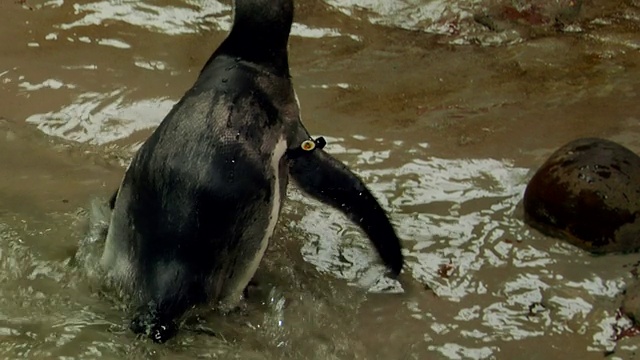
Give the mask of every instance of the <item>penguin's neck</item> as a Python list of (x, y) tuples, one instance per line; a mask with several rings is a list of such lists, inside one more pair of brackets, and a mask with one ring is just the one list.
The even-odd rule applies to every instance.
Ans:
[(234, 5), (234, 21), (231, 31), (216, 53), (238, 58), (263, 66), (279, 75), (289, 76), (288, 52), (287, 48), (290, 31), (293, 19), (293, 0), (235, 0)]

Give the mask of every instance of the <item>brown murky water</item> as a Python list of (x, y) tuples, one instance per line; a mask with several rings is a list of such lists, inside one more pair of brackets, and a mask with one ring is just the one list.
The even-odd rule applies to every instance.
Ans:
[[(261, 285), (247, 302), (245, 310), (225, 316), (204, 312), (190, 318), (177, 338), (164, 346), (137, 339), (127, 329), (126, 309), (91, 276), (99, 246), (99, 205), (92, 210), (91, 200), (107, 197), (118, 184), (130, 155), (192, 82), (229, 27), (230, 3), (211, 0), (107, 1), (28, 0), (24, 5), (10, 0), (0, 2), (0, 255), (0, 359), (189, 359), (198, 358), (283, 359), (559, 359), (640, 358), (640, 338), (615, 339), (630, 322), (618, 316), (619, 296), (639, 255), (595, 257), (546, 237), (523, 225), (519, 203), (529, 175), (554, 149), (582, 135), (606, 137), (640, 152), (640, 3), (636, 0), (583, 1), (581, 9), (572, 1), (412, 0), (299, 0), (291, 45), (291, 67), (308, 130), (328, 138), (328, 150), (344, 161), (365, 179), (390, 214), (405, 245), (408, 265), (400, 282), (387, 279), (366, 239), (343, 217), (292, 189), (277, 234), (257, 275)], [(80, 243), (84, 244), (79, 258), (73, 256)], [(197, 329), (210, 329), (218, 335), (207, 335)]]

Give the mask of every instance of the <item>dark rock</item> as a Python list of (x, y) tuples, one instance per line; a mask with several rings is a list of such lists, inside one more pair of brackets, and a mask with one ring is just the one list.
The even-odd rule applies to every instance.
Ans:
[(630, 252), (640, 250), (640, 157), (628, 149), (614, 142), (596, 138), (588, 138), (572, 141), (555, 152), (536, 173), (527, 186), (524, 197), (525, 222), (546, 234), (563, 239), (581, 248), (595, 253)]

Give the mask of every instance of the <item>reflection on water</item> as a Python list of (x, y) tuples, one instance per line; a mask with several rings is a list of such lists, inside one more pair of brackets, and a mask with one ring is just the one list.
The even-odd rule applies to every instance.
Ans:
[[(227, 30), (231, 24), (229, 14), (232, 8), (217, 1), (187, 1), (181, 6), (159, 6), (137, 1), (119, 1), (115, 3), (111, 1), (101, 1), (82, 4), (73, 4), (75, 14), (79, 14), (83, 17), (70, 23), (60, 24), (59, 28), (66, 30), (82, 26), (101, 25), (105, 22), (121, 21), (131, 25), (138, 26), (171, 35), (192, 33), (202, 30), (203, 19), (209, 20), (221, 30)], [(222, 14), (227, 15), (222, 18)]]
[[(622, 329), (629, 326), (628, 319), (617, 319), (615, 306), (607, 312), (593, 308), (604, 300), (613, 298), (624, 289), (625, 279), (608, 273), (611, 278), (602, 278), (591, 271), (597, 261), (608, 262), (603, 258), (592, 258), (569, 246), (538, 242), (539, 236), (532, 234), (515, 213), (525, 187), (529, 170), (515, 167), (507, 161), (488, 159), (448, 160), (428, 157), (423, 147), (409, 148), (379, 138), (368, 145), (380, 150), (365, 150), (344, 147), (344, 139), (330, 139), (327, 149), (355, 168), (390, 212), (400, 235), (405, 241), (408, 270), (416, 281), (427, 286), (440, 298), (455, 302), (475, 304), (479, 300), (483, 305), (464, 307), (454, 316), (431, 313), (428, 306), (413, 302), (408, 303), (414, 318), (430, 323), (431, 332), (424, 333), (433, 342), (437, 336), (471, 339), (487, 344), (497, 341), (511, 341), (569, 333), (577, 333), (594, 339), (589, 349), (605, 352), (615, 346), (614, 324)], [(378, 264), (375, 253), (348, 219), (292, 190), (292, 208), (307, 207), (301, 220), (292, 221), (287, 227), (308, 234), (301, 250), (303, 257), (320, 271), (334, 275), (371, 292), (403, 292), (400, 283), (384, 277), (384, 268)], [(429, 347), (452, 359), (467, 358), (487, 359), (497, 355), (499, 346), (471, 347), (449, 343), (443, 347), (433, 345)], [(580, 269), (572, 269), (565, 275), (566, 263), (577, 258)], [(540, 306), (539, 313), (531, 313), (530, 308)], [(492, 276), (502, 271), (498, 283)]]
[[(466, 294), (487, 290), (475, 278), (485, 259), (481, 258), (486, 243), (494, 244), (509, 230), (519, 242), (528, 234), (521, 222), (513, 217), (513, 211), (524, 189), (527, 170), (515, 168), (508, 163), (489, 159), (447, 160), (427, 157), (422, 147), (406, 149), (401, 143), (397, 145), (378, 139), (374, 142), (383, 150), (376, 151), (348, 150), (340, 139), (329, 139), (327, 151), (342, 155), (343, 160), (354, 167), (391, 214), (401, 238), (406, 239), (407, 255), (413, 276), (433, 289), (438, 296), (458, 299)], [(304, 244), (302, 251), (305, 259), (318, 267), (322, 271), (331, 272), (350, 281), (363, 282), (362, 278), (372, 278), (366, 263), (376, 259), (376, 255), (350, 222), (330, 209), (317, 206), (294, 225), (310, 233), (315, 241)], [(453, 258), (457, 260), (453, 268), (457, 276), (444, 278), (438, 275), (439, 268)], [(334, 223), (334, 234), (323, 234), (326, 222)], [(501, 265), (501, 260), (490, 257), (491, 266)], [(291, 198), (306, 201), (295, 192)], [(394, 167), (405, 156), (408, 162)], [(378, 266), (375, 273), (380, 274), (384, 269)], [(447, 248), (439, 249), (446, 240)]]
[[(331, 308), (317, 307), (317, 294), (310, 301), (304, 288), (318, 286), (327, 281), (338, 285), (343, 281), (371, 293), (404, 293), (400, 311), (387, 330), (394, 334), (416, 331), (416, 327), (405, 328), (403, 324), (417, 322), (424, 344), (415, 354), (439, 353), (446, 359), (489, 359), (498, 356), (504, 343), (521, 341), (530, 338), (544, 338), (545, 343), (563, 345), (553, 337), (570, 333), (585, 339), (586, 348), (575, 350), (602, 352), (613, 349), (616, 328), (628, 327), (628, 320), (616, 318), (616, 305), (611, 299), (621, 292), (626, 278), (622, 266), (616, 270), (610, 263), (624, 263), (624, 258), (597, 258), (531, 233), (514, 214), (526, 182), (528, 170), (516, 167), (507, 161), (484, 159), (449, 160), (430, 157), (424, 147), (359, 136), (355, 139), (329, 138), (328, 150), (350, 165), (361, 175), (392, 215), (392, 219), (405, 243), (409, 284), (387, 278), (372, 248), (354, 226), (341, 215), (305, 197), (293, 187), (282, 217), (280, 238), (289, 240), (321, 276), (306, 278), (294, 274), (294, 284), (273, 282), (272, 290), (259, 301), (264, 305), (250, 305), (250, 314), (223, 320), (237, 324), (233, 332), (245, 339), (225, 351), (206, 337), (185, 331), (176, 352), (195, 355), (214, 350), (219, 354), (235, 353), (244, 358), (265, 346), (274, 346), (264, 357), (295, 354), (293, 350), (312, 333), (327, 326), (316, 322), (318, 316), (343, 317), (357, 327), (365, 320), (359, 315), (341, 315), (340, 301), (361, 303), (361, 307), (372, 306), (359, 291), (342, 289), (330, 303)], [(14, 356), (60, 356), (65, 353), (79, 359), (128, 351), (117, 343), (132, 337), (126, 330), (123, 305), (86, 288), (88, 281), (64, 260), (50, 260), (38, 253), (37, 240), (51, 237), (41, 231), (16, 231), (5, 225), (1, 228), (0, 247), (0, 297), (3, 304), (2, 352)], [(99, 253), (105, 215), (93, 218), (93, 225), (78, 256), (94, 270)], [(282, 273), (290, 260), (270, 252), (267, 272)], [(440, 300), (455, 304), (453, 313), (438, 309), (443, 305), (433, 304), (432, 291)], [(423, 292), (407, 291), (403, 286), (429, 288)], [(322, 356), (343, 358), (327, 348)], [(220, 326), (219, 321), (205, 320), (204, 326)], [(345, 341), (364, 341), (342, 333)], [(357, 349), (343, 354), (349, 357), (359, 354)], [(312, 356), (316, 349), (303, 358), (326, 358)], [(132, 343), (126, 346), (139, 347), (141, 343)], [(80, 354), (70, 350), (83, 348)], [(255, 339), (243, 345), (248, 337)]]
[[(119, 21), (136, 26), (170, 35), (179, 35), (197, 33), (206, 30), (215, 30), (228, 31), (231, 26), (231, 6), (217, 1), (187, 0), (179, 6), (157, 6), (138, 1), (119, 1), (116, 5), (111, 1), (102, 1), (83, 4), (73, 4), (74, 13), (82, 15), (83, 17), (70, 23), (58, 25), (60, 29), (67, 30), (79, 27), (98, 25), (115, 21)], [(340, 30), (333, 28), (317, 28), (298, 23), (294, 23), (291, 32), (292, 36), (315, 38), (341, 36)], [(349, 36), (355, 40), (360, 39), (353, 35)]]
[[(610, 300), (623, 290), (625, 269), (597, 273), (599, 269), (610, 268), (611, 262), (624, 263), (624, 258), (591, 257), (572, 247), (559, 244), (529, 231), (515, 214), (529, 172), (508, 162), (489, 159), (443, 159), (431, 157), (427, 146), (410, 146), (403, 142), (354, 136), (350, 138), (328, 138), (327, 150), (346, 162), (360, 174), (390, 213), (401, 237), (405, 240), (408, 279), (399, 282), (388, 278), (374, 251), (352, 223), (338, 213), (306, 197), (293, 187), (283, 213), (279, 238), (287, 240), (319, 274), (306, 278), (300, 274), (281, 275), (290, 261), (285, 254), (267, 254), (268, 287), (249, 304), (249, 314), (229, 316), (222, 321), (232, 323), (221, 327), (219, 317), (204, 316), (198, 324), (221, 331), (222, 343), (186, 329), (172, 350), (162, 351), (167, 358), (176, 354), (236, 354), (244, 358), (267, 346), (261, 358), (296, 355), (314, 358), (310, 353), (298, 353), (297, 347), (317, 330), (329, 329), (316, 318), (320, 316), (345, 316), (341, 307), (374, 307), (358, 289), (373, 293), (401, 294), (404, 311), (387, 309), (396, 314), (386, 330), (394, 334), (419, 331), (424, 345), (416, 354), (437, 353), (448, 359), (489, 359), (499, 357), (503, 344), (536, 338), (561, 347), (562, 341), (553, 337), (570, 334), (583, 338), (586, 347), (575, 351), (602, 353), (615, 347), (616, 330), (630, 326), (627, 320), (616, 316), (617, 303)], [(95, 202), (90, 211), (61, 217), (69, 227), (91, 215), (90, 226), (76, 259), (85, 264), (81, 269), (69, 264), (69, 259), (50, 260), (38, 251), (37, 242), (53, 237), (44, 230), (15, 230), (5, 224), (0, 230), (0, 296), (5, 313), (0, 330), (3, 353), (19, 357), (68, 355), (80, 359), (138, 349), (144, 341), (119, 344), (124, 339), (132, 339), (126, 328), (125, 307), (111, 296), (100, 296), (98, 282), (86, 278), (86, 270), (95, 271), (108, 214), (103, 203)], [(306, 287), (327, 287), (326, 281), (337, 284), (344, 280), (355, 289), (344, 288), (327, 300), (307, 292)], [(322, 353), (330, 358), (365, 356), (356, 349), (339, 351), (331, 346)], [(339, 335), (346, 342), (364, 341), (341, 328)], [(366, 320), (357, 314), (345, 317), (357, 327)], [(426, 287), (423, 291), (408, 290), (403, 287)], [(441, 310), (443, 300), (453, 312)], [(238, 343), (223, 336), (241, 337)], [(316, 347), (327, 341), (318, 339)], [(420, 326), (404, 327), (417, 322)]]
[(44, 114), (36, 114), (27, 118), (27, 122), (37, 125), (44, 133), (74, 141), (92, 143), (100, 145), (130, 136), (135, 132), (157, 126), (173, 105), (174, 101), (167, 99), (148, 99), (130, 103), (126, 102), (126, 90), (116, 90), (109, 93), (83, 93), (71, 104), (60, 110)]
[[(527, 358), (598, 358), (615, 349), (612, 359), (630, 359), (638, 350), (637, 339), (615, 340), (630, 323), (618, 314), (618, 297), (628, 280), (637, 255), (595, 257), (543, 236), (522, 224), (520, 202), (530, 171), (530, 153), (546, 155), (557, 145), (552, 136), (577, 137), (586, 126), (599, 126), (593, 135), (613, 134), (634, 144), (638, 128), (636, 96), (639, 5), (634, 2), (588, 5), (573, 23), (561, 12), (573, 2), (515, 1), (366, 0), (313, 2), (301, 0), (293, 34), (294, 68), (308, 129), (328, 138), (327, 150), (346, 163), (365, 180), (390, 216), (404, 242), (407, 265), (401, 280), (388, 278), (368, 240), (342, 215), (290, 188), (278, 231), (258, 274), (260, 286), (240, 311), (225, 316), (204, 309), (190, 316), (177, 339), (162, 347), (132, 337), (126, 326), (126, 306), (95, 280), (107, 213), (102, 198), (92, 204), (84, 195), (69, 198), (80, 210), (49, 211), (59, 189), (44, 189), (36, 179), (60, 177), (69, 192), (84, 183), (37, 156), (48, 151), (46, 144), (6, 158), (39, 171), (40, 177), (0, 176), (0, 358), (117, 359), (125, 358), (360, 359), (502, 359)], [(1, 116), (14, 117), (51, 136), (71, 141), (60, 160), (109, 158), (111, 148), (122, 150), (125, 165), (137, 146), (161, 120), (192, 81), (213, 45), (199, 37), (221, 36), (230, 26), (230, 1), (164, 0), (155, 2), (135, 1), (35, 2), (17, 47), (7, 41), (11, 56), (0, 61)], [(511, 14), (510, 26), (479, 21), (477, 15)], [(560, 33), (543, 22), (561, 15), (567, 22)], [(29, 141), (17, 130), (0, 135), (0, 141)], [(106, 180), (94, 193), (112, 192), (118, 182)], [(124, 167), (105, 160), (112, 167), (103, 171), (120, 176)], [(462, 45), (445, 51), (431, 44), (436, 42)], [(552, 40), (536, 41), (536, 25)], [(500, 48), (472, 47), (468, 44), (504, 45)], [(541, 24), (530, 24), (537, 16), (545, 17)], [(499, 156), (482, 156), (484, 149)]]
[(478, 1), (450, 1), (438, 0), (434, 1), (404, 0), (352, 0), (346, 1), (324, 0), (329, 4), (347, 15), (352, 16), (365, 10), (367, 19), (373, 23), (413, 30), (418, 30), (438, 34), (451, 34), (459, 30), (459, 25), (461, 21), (473, 22), (474, 11), (481, 7)]

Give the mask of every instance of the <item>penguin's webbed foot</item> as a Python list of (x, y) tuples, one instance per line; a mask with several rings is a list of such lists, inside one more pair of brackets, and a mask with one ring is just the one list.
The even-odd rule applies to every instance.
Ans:
[(160, 314), (156, 307), (149, 305), (141, 306), (133, 317), (130, 323), (130, 329), (136, 334), (145, 335), (153, 341), (157, 343), (163, 343), (174, 337), (178, 331), (178, 326), (172, 319), (168, 319)]
[(259, 288), (259, 281), (258, 283), (255, 279), (251, 279), (253, 280), (250, 280), (246, 287), (244, 288), (243, 293), (243, 297), (246, 299), (248, 299), (254, 289)]

